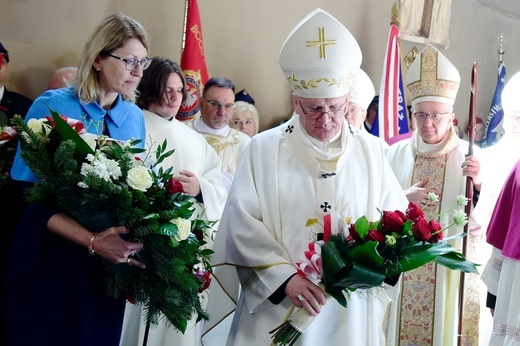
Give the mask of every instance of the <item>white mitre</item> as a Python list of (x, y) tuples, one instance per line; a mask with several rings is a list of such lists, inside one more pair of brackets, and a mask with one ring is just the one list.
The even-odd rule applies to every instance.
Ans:
[(352, 86), (350, 90), (349, 102), (354, 102), (360, 106), (366, 111), (368, 108), (375, 95), (375, 89), (373, 84), (370, 78), (363, 70), (359, 69), (354, 79)]
[(286, 39), (281, 49), (279, 62), (285, 76), (289, 82), (294, 93), (298, 96), (305, 98), (331, 98), (344, 96), (349, 92), (353, 79), (361, 64), (362, 54), (359, 45), (351, 33), (336, 19), (328, 13), (318, 8), (310, 13), (295, 26)]

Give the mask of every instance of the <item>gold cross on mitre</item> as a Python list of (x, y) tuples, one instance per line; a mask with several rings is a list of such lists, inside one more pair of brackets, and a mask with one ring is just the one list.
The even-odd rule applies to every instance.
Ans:
[(311, 41), (307, 41), (307, 47), (312, 47), (317, 46), (321, 49), (319, 49), (320, 53), (320, 59), (325, 58), (326, 58), (326, 47), (328, 46), (337, 45), (336, 41), (338, 40), (336, 39), (330, 40), (326, 40), (325, 37), (325, 28), (318, 28), (318, 36), (319, 36), (318, 40)]

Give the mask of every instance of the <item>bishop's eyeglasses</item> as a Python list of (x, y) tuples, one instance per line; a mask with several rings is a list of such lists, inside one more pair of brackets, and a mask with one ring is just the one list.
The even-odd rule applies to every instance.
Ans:
[(316, 108), (305, 109), (301, 103), (301, 101), (297, 98), (299, 104), (304, 114), (307, 118), (312, 120), (316, 120), (320, 119), (323, 114), (326, 114), (332, 118), (339, 118), (344, 116), (347, 110), (346, 105), (347, 101), (339, 106), (329, 106), (327, 111), (323, 106), (314, 107)]
[(453, 113), (451, 112), (442, 112), (444, 113), (436, 112), (431, 113), (419, 112), (413, 112), (413, 114), (416, 118), (417, 120), (424, 121), (426, 120), (426, 118), (430, 117), (433, 122), (435, 123), (440, 121), (444, 115), (448, 115)]

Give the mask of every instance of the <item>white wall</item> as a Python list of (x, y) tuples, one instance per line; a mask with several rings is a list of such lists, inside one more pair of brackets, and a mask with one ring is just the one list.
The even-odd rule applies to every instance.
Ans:
[[(292, 110), (289, 100), (290, 90), (278, 65), (278, 54), (287, 35), (294, 25), (317, 6), (338, 17), (357, 39), (364, 54), (362, 67), (372, 79), (377, 91), (379, 86), (393, 0), (198, 0), (201, 16), (207, 64), (210, 76), (224, 76), (234, 80), (238, 90), (246, 88), (255, 99), (260, 113), (262, 129), (272, 126), (291, 114)], [(55, 69), (68, 65), (75, 65), (79, 53), (92, 29), (106, 16), (114, 12), (121, 11), (140, 21), (151, 36), (151, 56), (159, 55), (180, 61), (184, 7), (184, 0), (106, 0), (84, 1), (62, 0), (0, 0), (0, 40), (10, 52), (11, 60), (7, 87), (35, 99), (45, 88), (47, 80)], [(508, 0), (453, 0), (450, 35), (451, 45), (444, 53), (460, 70), (462, 81), (455, 109), (463, 129), (467, 123), (471, 70), (475, 60), (479, 65), (478, 114), (486, 118), (496, 82), (498, 37), (502, 31), (505, 36), (505, 60), (509, 77), (520, 68), (520, 61), (515, 57), (520, 55), (520, 19), (515, 13), (520, 13), (520, 2)], [(402, 53), (406, 54), (415, 45), (420, 51), (423, 45), (402, 41)]]

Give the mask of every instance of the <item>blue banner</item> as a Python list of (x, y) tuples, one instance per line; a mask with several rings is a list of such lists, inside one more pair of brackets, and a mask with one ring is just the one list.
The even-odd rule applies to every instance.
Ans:
[(499, 129), (499, 125), (501, 124), (504, 114), (502, 106), (501, 97), (503, 89), (505, 85), (506, 69), (503, 61), (498, 68), (498, 75), (497, 84), (493, 98), (488, 116), (487, 123), (487, 127), (485, 139), (486, 145), (488, 147), (493, 145), (497, 143), (497, 133)]
[(398, 122), (399, 134), (403, 134), (409, 132), (408, 113), (405, 98), (403, 82), (401, 66), (401, 63), (399, 63), (399, 79), (398, 102)]

